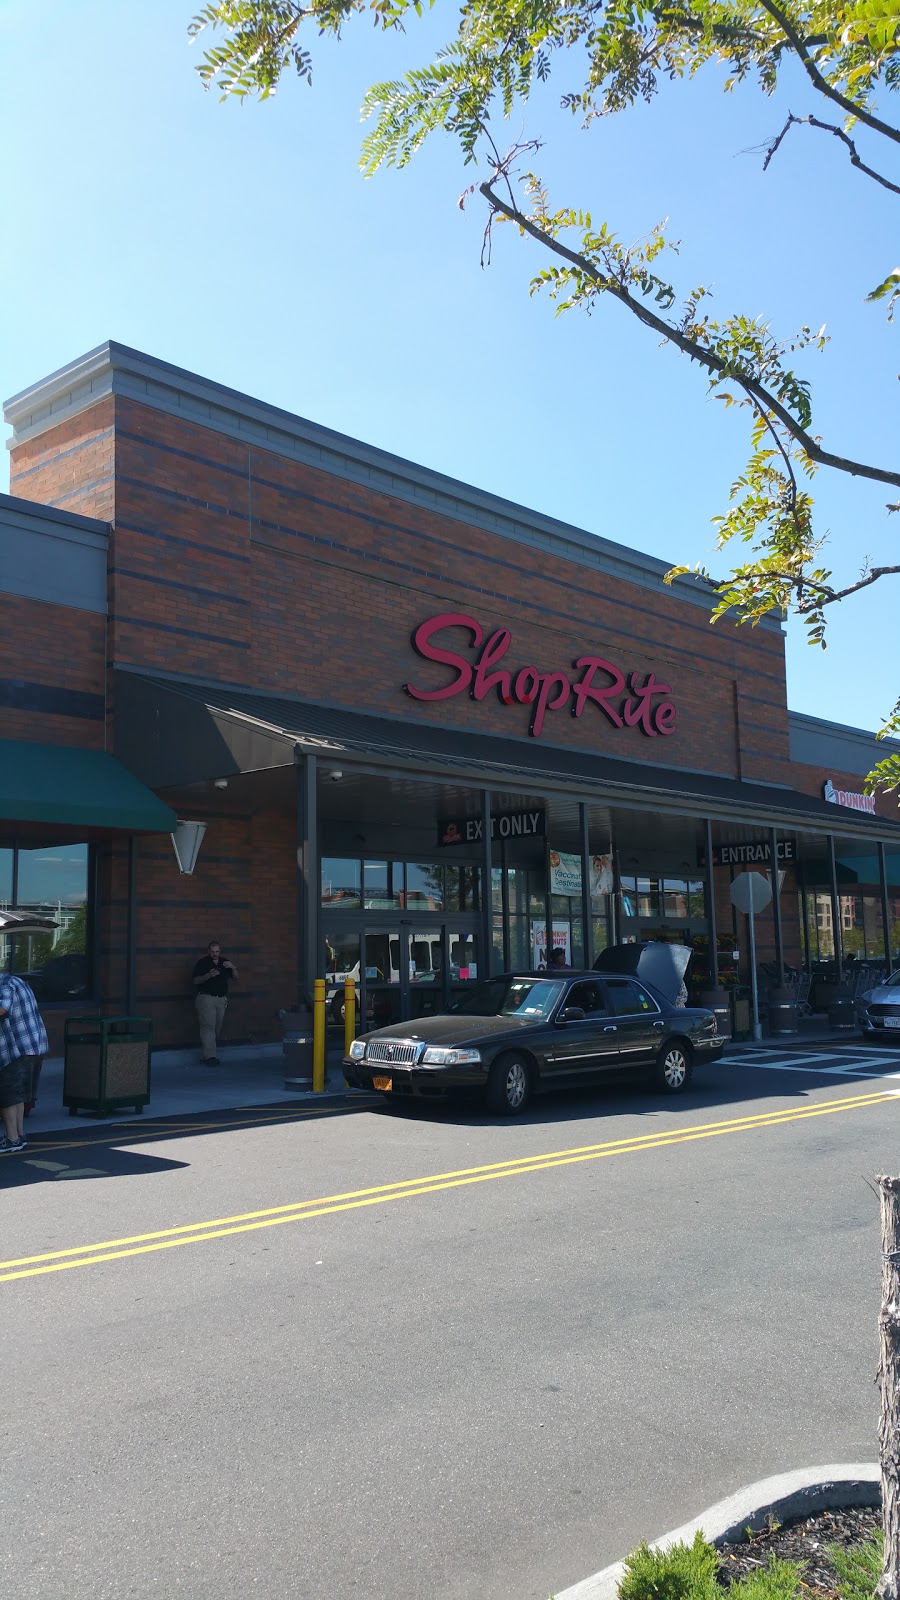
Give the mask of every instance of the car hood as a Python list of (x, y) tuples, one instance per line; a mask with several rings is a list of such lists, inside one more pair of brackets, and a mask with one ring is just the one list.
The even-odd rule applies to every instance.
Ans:
[(452, 1014), (439, 1014), (379, 1029), (364, 1035), (366, 1042), (379, 1039), (405, 1040), (449, 1047), (487, 1042), (498, 1035), (515, 1032), (527, 1027), (537, 1025), (544, 1019), (533, 1017), (497, 1016), (493, 1017), (463, 1016)]
[(861, 997), (865, 1003), (875, 1003), (893, 1006), (900, 1008), (900, 986), (879, 985), (865, 992)]

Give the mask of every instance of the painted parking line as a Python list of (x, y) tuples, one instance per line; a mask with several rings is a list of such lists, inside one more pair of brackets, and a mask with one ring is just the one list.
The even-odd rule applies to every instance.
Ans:
[(178, 1225), (165, 1229), (0, 1262), (0, 1283), (105, 1263), (297, 1222), (512, 1177), (521, 1177), (571, 1165), (646, 1152), (724, 1135), (759, 1131), (814, 1118), (900, 1104), (900, 1095), (888, 1090), (807, 1104), (803, 1109), (793, 1107), (595, 1144), (522, 1157), (478, 1167), (445, 1172), (211, 1220)]
[(810, 1073), (820, 1076), (847, 1076), (871, 1079), (900, 1078), (900, 1059), (895, 1051), (885, 1055), (872, 1054), (871, 1050), (860, 1052), (851, 1049), (849, 1053), (811, 1054), (807, 1052), (781, 1052), (771, 1053), (762, 1051), (758, 1054), (724, 1058), (728, 1065), (768, 1070)]

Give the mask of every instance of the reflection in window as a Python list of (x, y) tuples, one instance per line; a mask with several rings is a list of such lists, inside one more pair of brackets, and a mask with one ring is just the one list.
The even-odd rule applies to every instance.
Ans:
[(53, 920), (58, 925), (51, 933), (10, 935), (0, 940), (0, 970), (11, 970), (28, 979), (39, 1001), (66, 1001), (86, 995), (90, 989), (88, 941), (88, 846), (81, 843), (0, 851), (0, 903)]
[(446, 867), (447, 889), (447, 909), (451, 911), (474, 911), (480, 908), (480, 880), (481, 868), (476, 866), (461, 865)]
[(435, 911), (443, 910), (444, 904), (444, 866), (439, 863), (406, 863), (406, 908), (410, 910)]
[(365, 860), (363, 867), (363, 904), (365, 909), (384, 910), (397, 910), (401, 909), (403, 876), (403, 867), (401, 863)]
[(344, 858), (331, 858), (323, 857), (321, 864), (321, 904), (344, 909), (359, 909), (361, 902), (361, 866), (359, 860)]

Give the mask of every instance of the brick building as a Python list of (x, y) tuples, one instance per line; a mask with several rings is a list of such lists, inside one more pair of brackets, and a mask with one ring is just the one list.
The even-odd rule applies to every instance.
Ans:
[[(788, 711), (782, 629), (772, 618), (753, 629), (710, 623), (707, 597), (690, 579), (664, 585), (664, 563), (401, 460), (129, 349), (108, 343), (9, 400), (11, 495), (0, 497), (0, 588), (8, 598), (0, 652), (0, 900), (57, 911), (57, 942), (0, 939), (0, 960), (32, 974), (51, 1023), (79, 1006), (152, 1014), (161, 1043), (193, 1039), (190, 965), (214, 935), (242, 970), (229, 1015), (233, 1038), (275, 1037), (277, 1012), (328, 976), (337, 1016), (344, 973), (357, 976), (364, 1006), (379, 1018), (430, 1010), (490, 968), (533, 965), (553, 938), (580, 965), (612, 942), (660, 936), (692, 944), (695, 986), (746, 977), (745, 930), (729, 904), (730, 878), (748, 866), (776, 871), (780, 892), (759, 925), (760, 959), (798, 964), (890, 961), (900, 946), (900, 828), (893, 800), (863, 801), (863, 777), (884, 749), (869, 735)], [(181, 874), (170, 837), (176, 817), (207, 825), (193, 874)]]

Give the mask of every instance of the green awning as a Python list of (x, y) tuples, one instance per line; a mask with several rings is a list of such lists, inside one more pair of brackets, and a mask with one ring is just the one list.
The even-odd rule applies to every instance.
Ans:
[(175, 813), (111, 755), (100, 751), (0, 739), (0, 821), (52, 824), (96, 830), (135, 833), (170, 833), (177, 827)]

